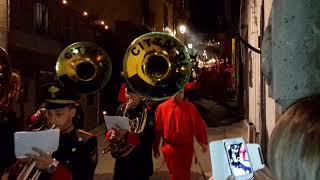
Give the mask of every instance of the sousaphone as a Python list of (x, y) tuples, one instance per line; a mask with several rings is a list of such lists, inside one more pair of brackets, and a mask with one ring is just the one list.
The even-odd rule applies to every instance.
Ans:
[[(182, 90), (191, 75), (192, 64), (186, 47), (177, 39), (169, 34), (157, 32), (151, 32), (143, 35), (134, 40), (128, 48), (125, 55), (123, 63), (123, 72), (129, 86), (140, 95), (152, 100), (162, 100), (170, 97)], [(104, 152), (111, 152), (112, 156), (116, 158), (120, 157), (124, 157), (130, 153), (135, 147), (135, 145), (128, 144), (126, 140), (119, 138), (117, 138), (112, 140)], [(130, 132), (139, 133), (143, 132), (147, 117), (146, 108), (141, 117), (140, 116), (130, 120)]]
[(100, 47), (96, 44), (92, 42), (77, 42), (70, 45), (63, 50), (60, 54), (56, 64), (56, 75), (65, 88), (69, 88), (79, 93), (89, 94), (94, 93), (102, 89), (109, 80), (111, 75), (112, 69), (112, 63), (110, 58), (108, 54)]
[(166, 33), (156, 32), (152, 32), (143, 35), (134, 40), (128, 48), (125, 55), (123, 63), (123, 71), (129, 86), (139, 94), (149, 99), (156, 100), (161, 100), (166, 99), (174, 95), (178, 92), (183, 89), (183, 88), (190, 78), (192, 66), (189, 54), (186, 47), (176, 38)]

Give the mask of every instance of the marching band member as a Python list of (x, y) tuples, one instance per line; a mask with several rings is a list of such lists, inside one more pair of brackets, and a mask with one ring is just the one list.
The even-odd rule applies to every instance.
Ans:
[(116, 138), (125, 138), (126, 142), (130, 146), (134, 146), (134, 149), (126, 155), (121, 157), (117, 157), (115, 162), (114, 175), (113, 180), (148, 180), (153, 173), (152, 148), (152, 144), (154, 137), (154, 112), (152, 108), (147, 108), (145, 99), (137, 94), (131, 89), (127, 87), (125, 93), (127, 97), (128, 101), (120, 106), (118, 109), (118, 115), (122, 116), (123, 115), (131, 119), (141, 118), (139, 119), (142, 120), (144, 112), (147, 110), (147, 117), (145, 126), (141, 133), (135, 133), (129, 130), (120, 129), (118, 134), (115, 130), (111, 129), (107, 132), (106, 137), (107, 141), (111, 141)]
[(60, 128), (60, 137), (58, 150), (52, 153), (52, 156), (44, 152), (40, 149), (33, 149), (37, 152), (41, 155), (38, 156), (27, 154), (27, 157), (32, 158), (36, 163), (36, 168), (42, 171), (39, 179), (76, 180), (89, 180), (93, 179), (98, 158), (97, 151), (97, 138), (93, 135), (87, 132), (77, 129), (74, 125), (73, 118), (76, 114), (74, 93), (65, 91), (57, 84), (51, 83), (53, 84), (48, 84), (42, 87), (44, 91), (45, 101), (45, 106), (36, 113), (40, 116), (43, 116), (45, 112), (47, 127), (52, 127), (54, 124), (55, 128)]
[(153, 148), (155, 158), (160, 157), (159, 146), (161, 138), (163, 138), (162, 150), (166, 164), (169, 170), (170, 180), (190, 180), (191, 167), (193, 154), (194, 150), (193, 145), (194, 136), (201, 146), (204, 153), (207, 150), (208, 142), (206, 131), (207, 127), (196, 108), (193, 104), (184, 98), (184, 91), (178, 92), (178, 94), (159, 105), (155, 114), (155, 132), (156, 132), (154, 145)]

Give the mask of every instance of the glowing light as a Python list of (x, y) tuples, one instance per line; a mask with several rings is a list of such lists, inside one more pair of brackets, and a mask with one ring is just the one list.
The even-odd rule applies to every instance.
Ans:
[(88, 15), (87, 11), (84, 11), (83, 14), (83, 16), (88, 16)]
[(104, 27), (105, 29), (109, 29), (108, 25), (105, 25)]
[(184, 34), (186, 31), (186, 26), (184, 25), (180, 25), (179, 29), (180, 31), (180, 33)]
[(102, 26), (103, 25), (106, 23), (103, 21), (100, 22)]
[(62, 2), (63, 4), (67, 4), (67, 0), (63, 0)]
[(99, 55), (98, 55), (96, 59), (97, 59), (98, 62), (102, 60), (103, 58), (103, 56)]
[(193, 44), (189, 43), (187, 44), (189, 45), (187, 45), (189, 49), (192, 49), (193, 48)]
[(217, 60), (213, 58), (211, 59), (212, 63), (216, 63), (217, 61)]
[(105, 111), (103, 111), (103, 115), (106, 115), (108, 113)]

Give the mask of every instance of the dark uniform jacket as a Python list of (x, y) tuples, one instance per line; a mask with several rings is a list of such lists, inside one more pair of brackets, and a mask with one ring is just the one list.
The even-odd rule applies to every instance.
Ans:
[[(60, 135), (60, 139), (59, 146), (58, 150), (52, 154), (52, 158), (53, 157), (60, 162), (58, 166), (62, 166), (63, 168), (68, 170), (71, 175), (73, 180), (92, 180), (94, 176), (95, 169), (98, 161), (97, 146), (97, 138), (94, 136), (84, 131), (75, 129), (69, 133)], [(53, 176), (57, 177), (53, 179), (62, 179), (61, 177), (66, 175), (58, 171), (59, 167), (57, 170), (53, 175)], [(49, 174), (45, 173), (41, 175), (41, 179), (49, 179)]]
[[(149, 176), (152, 176), (153, 172), (152, 149), (152, 145), (154, 137), (154, 111), (150, 110), (147, 113), (147, 118), (145, 127), (143, 132), (138, 134), (140, 142), (131, 153), (124, 157), (117, 158), (115, 164), (114, 176), (114, 180), (142, 180), (149, 179)], [(129, 119), (134, 119), (137, 117), (142, 117), (143, 112), (146, 107), (144, 101), (141, 101), (136, 107), (127, 110), (126, 117), (129, 117)], [(118, 115), (122, 116), (125, 108), (126, 104), (124, 104), (119, 107), (118, 111)]]

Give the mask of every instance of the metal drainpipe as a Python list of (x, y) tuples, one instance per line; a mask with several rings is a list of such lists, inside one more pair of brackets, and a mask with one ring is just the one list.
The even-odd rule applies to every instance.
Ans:
[[(266, 126), (266, 92), (265, 79), (263, 75), (262, 68), (260, 70), (260, 114), (260, 136), (260, 142), (262, 153), (264, 157), (263, 157), (266, 163), (267, 146), (268, 142), (267, 140), (268, 136)], [(263, 38), (264, 32), (264, 25), (265, 21), (264, 14), (264, 0), (262, 0), (261, 10), (260, 27), (260, 35), (259, 44), (261, 43)], [(262, 58), (260, 55), (260, 63), (262, 66)], [(259, 45), (260, 47), (262, 46), (260, 45)]]

